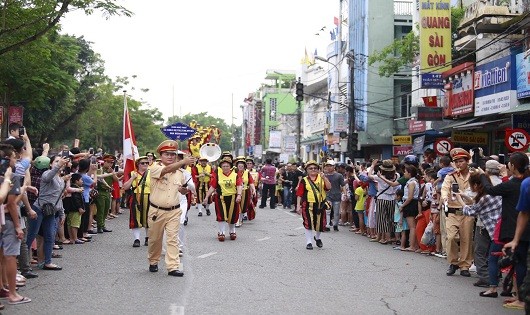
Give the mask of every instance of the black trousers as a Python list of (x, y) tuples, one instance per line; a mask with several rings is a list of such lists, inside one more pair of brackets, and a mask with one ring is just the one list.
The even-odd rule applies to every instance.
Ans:
[(276, 184), (265, 184), (264, 182), (262, 190), (262, 196), (261, 203), (260, 207), (265, 207), (266, 205), (267, 198), (270, 197), (270, 208), (275, 208), (276, 204), (276, 199), (275, 194), (276, 188)]

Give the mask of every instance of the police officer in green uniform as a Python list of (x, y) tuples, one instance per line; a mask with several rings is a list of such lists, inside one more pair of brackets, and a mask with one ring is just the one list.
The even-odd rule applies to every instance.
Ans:
[(112, 230), (105, 228), (105, 220), (108, 213), (110, 209), (111, 203), (111, 193), (113, 182), (119, 180), (116, 174), (113, 169), (113, 166), (116, 159), (113, 155), (105, 154), (103, 157), (103, 163), (101, 171), (101, 175), (98, 174), (98, 178), (97, 189), (99, 193), (95, 200), (97, 211), (96, 217), (97, 225), (97, 232), (100, 233), (108, 232), (112, 232)]

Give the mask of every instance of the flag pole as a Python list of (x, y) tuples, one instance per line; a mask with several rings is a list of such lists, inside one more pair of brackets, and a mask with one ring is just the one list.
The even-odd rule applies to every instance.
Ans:
[[(129, 132), (129, 134), (131, 138), (131, 151), (133, 163), (133, 170), (136, 170), (136, 166), (135, 161), (136, 160), (134, 148), (134, 144), (132, 140), (132, 132), (130, 120), (130, 116), (128, 111), (127, 100), (127, 91), (125, 90), (123, 91), (124, 95), (124, 126)], [(125, 134), (125, 128), (124, 130), (124, 136)]]

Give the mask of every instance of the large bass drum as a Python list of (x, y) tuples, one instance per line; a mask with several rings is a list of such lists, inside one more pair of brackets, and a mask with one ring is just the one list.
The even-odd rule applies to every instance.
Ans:
[(199, 151), (200, 152), (200, 156), (203, 157), (207, 158), (209, 162), (213, 162), (217, 161), (220, 157), (222, 153), (220, 146), (215, 143), (204, 143), (206, 144), (202, 145)]

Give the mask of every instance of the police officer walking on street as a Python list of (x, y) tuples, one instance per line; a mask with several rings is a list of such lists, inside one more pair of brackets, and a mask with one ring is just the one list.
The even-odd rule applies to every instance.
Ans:
[(158, 264), (162, 250), (163, 234), (166, 233), (166, 240), (167, 248), (165, 256), (165, 263), (168, 271), (168, 275), (173, 276), (181, 277), (185, 274), (179, 269), (180, 265), (178, 235), (180, 224), (180, 218), (182, 214), (182, 209), (180, 209), (180, 198), (181, 194), (187, 194), (188, 190), (185, 186), (185, 178), (180, 168), (195, 162), (194, 157), (187, 157), (177, 162), (178, 143), (171, 140), (165, 140), (157, 148), (160, 158), (160, 162), (155, 163), (150, 167), (151, 185), (150, 204), (148, 214), (148, 250), (149, 272), (158, 272)]

